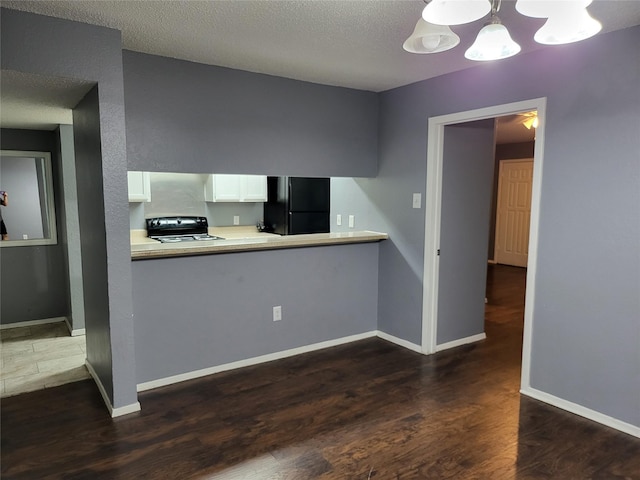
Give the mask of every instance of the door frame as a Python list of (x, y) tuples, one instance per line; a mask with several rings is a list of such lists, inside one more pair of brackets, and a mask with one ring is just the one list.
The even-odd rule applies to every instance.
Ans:
[[(427, 173), (426, 182), (425, 236), (423, 284), (422, 327), (422, 342), (421, 346), (423, 354), (432, 354), (438, 352), (437, 337), (439, 261), (440, 238), (444, 133), (446, 126), (536, 110), (539, 120), (539, 126), (536, 131), (534, 154), (534, 170), (533, 175), (528, 267), (527, 272), (527, 285), (525, 301), (521, 384), (521, 388), (529, 388), (532, 327), (534, 316), (535, 282), (537, 266), (538, 232), (541, 196), (541, 184), (543, 168), (544, 136), (546, 113), (546, 96), (533, 99), (428, 118)], [(462, 338), (460, 344), (467, 343)], [(451, 341), (447, 346), (454, 346)]]

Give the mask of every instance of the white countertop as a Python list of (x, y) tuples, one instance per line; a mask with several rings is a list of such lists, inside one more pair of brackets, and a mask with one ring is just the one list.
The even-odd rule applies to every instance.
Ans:
[(252, 226), (238, 226), (236, 227), (209, 227), (209, 234), (221, 237), (225, 240), (214, 240), (203, 242), (162, 243), (147, 237), (145, 230), (131, 230), (131, 255), (133, 260), (152, 258), (214, 254), (248, 251), (306, 247), (326, 245), (376, 242), (388, 239), (388, 234), (368, 231), (338, 232), (281, 236), (274, 234), (259, 232)]

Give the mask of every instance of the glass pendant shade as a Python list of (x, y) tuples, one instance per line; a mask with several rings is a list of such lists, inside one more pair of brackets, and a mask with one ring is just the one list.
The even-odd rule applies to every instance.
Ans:
[(422, 16), (424, 20), (430, 23), (440, 25), (458, 25), (472, 22), (481, 18), (488, 14), (491, 10), (491, 2), (488, 0), (432, 0), (426, 6), (423, 11)]
[(586, 39), (598, 33), (602, 28), (601, 23), (590, 16), (585, 8), (568, 8), (553, 14), (547, 21), (534, 35), (534, 40), (540, 44), (555, 45), (571, 43)]
[(479, 61), (488, 61), (506, 58), (515, 55), (520, 52), (521, 48), (511, 37), (505, 26), (499, 23), (492, 23), (483, 27), (478, 34), (475, 42), (465, 53), (465, 57), (470, 60)]
[(460, 43), (460, 39), (448, 26), (436, 25), (430, 24), (420, 17), (412, 34), (404, 43), (403, 47), (406, 51), (412, 53), (425, 54), (442, 52), (453, 48)]
[(517, 0), (516, 9), (520, 14), (535, 18), (548, 18), (562, 10), (569, 8), (573, 9), (580, 8), (585, 8), (592, 3), (593, 0)]

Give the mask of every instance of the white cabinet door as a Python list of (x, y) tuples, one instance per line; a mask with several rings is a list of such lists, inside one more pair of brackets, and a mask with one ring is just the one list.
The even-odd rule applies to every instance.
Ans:
[(129, 202), (151, 202), (150, 180), (150, 176), (149, 172), (130, 171), (127, 172), (128, 182), (128, 196)]
[(243, 178), (241, 182), (241, 201), (248, 202), (267, 202), (267, 177), (262, 175), (243, 175)]
[(217, 175), (210, 175), (205, 188), (205, 200), (212, 202), (239, 202), (241, 198), (241, 192), (240, 187), (241, 175)]
[(209, 176), (205, 185), (205, 201), (210, 202), (263, 202), (267, 200), (267, 183), (266, 176), (214, 174)]

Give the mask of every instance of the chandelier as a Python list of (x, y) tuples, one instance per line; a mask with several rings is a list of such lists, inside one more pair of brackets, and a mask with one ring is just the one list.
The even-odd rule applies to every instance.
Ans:
[[(459, 44), (460, 39), (449, 26), (469, 23), (490, 15), (488, 22), (480, 30), (474, 43), (465, 53), (465, 58), (476, 61), (487, 61), (507, 58), (520, 52), (521, 48), (511, 37), (507, 29), (497, 15), (501, 5), (501, 0), (424, 0), (428, 2), (412, 34), (403, 44), (403, 48), (410, 53), (426, 54), (442, 52), (453, 48)], [(547, 19), (545, 23), (534, 35), (534, 40), (540, 44), (556, 45), (576, 42), (590, 37), (598, 33), (602, 27), (601, 23), (589, 15), (587, 8), (594, 0), (517, 0), (516, 9), (520, 14), (530, 17)]]

